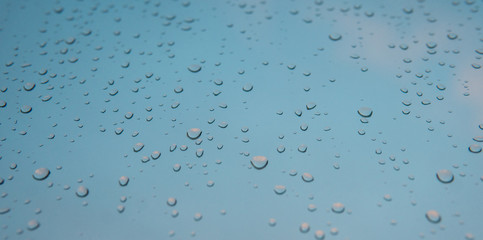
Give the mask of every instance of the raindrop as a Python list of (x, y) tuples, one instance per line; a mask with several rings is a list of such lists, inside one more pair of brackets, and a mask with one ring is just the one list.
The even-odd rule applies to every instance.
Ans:
[(23, 87), (25, 91), (30, 91), (34, 89), (36, 85), (35, 83), (25, 83)]
[(193, 65), (188, 66), (188, 70), (191, 72), (196, 73), (200, 71), (201, 70), (201, 66), (196, 64), (191, 64)]
[(177, 172), (180, 171), (181, 167), (181, 165), (179, 164), (174, 164), (173, 167), (173, 171)]
[(285, 147), (283, 145), (279, 145), (277, 148), (277, 150), (279, 153), (283, 153), (285, 151)]
[(134, 152), (138, 152), (142, 150), (144, 148), (144, 144), (142, 143), (136, 143), (133, 147)]
[(89, 191), (86, 187), (82, 186), (80, 186), (77, 188), (76, 195), (79, 197), (83, 198), (87, 196), (89, 192)]
[(363, 117), (367, 117), (367, 118), (372, 116), (373, 112), (374, 111), (370, 108), (366, 107), (362, 107), (358, 110), (358, 114), (362, 116)]
[(157, 151), (155, 151), (151, 154), (151, 158), (154, 160), (156, 160), (161, 156), (161, 152)]
[(249, 92), (253, 89), (253, 85), (249, 83), (248, 83), (244, 85), (242, 89), (244, 90), (242, 91)]
[(313, 176), (309, 173), (303, 173), (302, 176), (303, 181), (308, 182), (312, 182), (314, 180)]
[(26, 114), (26, 113), (30, 113), (32, 111), (32, 107), (28, 105), (24, 105), (20, 108), (20, 112)]
[(470, 152), (475, 153), (480, 153), (482, 151), (482, 147), (480, 145), (476, 144), (473, 144), (468, 147), (470, 148), (468, 148)]
[(279, 195), (281, 195), (285, 193), (286, 191), (286, 187), (283, 185), (276, 185), (274, 188), (274, 192)]
[(277, 224), (276, 219), (272, 218), (270, 218), (268, 224), (270, 224), (268, 225), (272, 227), (276, 226), (276, 222)]
[(168, 206), (172, 206), (171, 207), (176, 205), (177, 203), (177, 202), (176, 198), (172, 197), (170, 197), (169, 199), (168, 197), (167, 204)]
[(192, 128), (188, 130), (187, 133), (188, 138), (193, 139), (191, 140), (195, 140), (197, 139), (201, 136), (202, 132), (202, 130), (198, 128)]
[(311, 110), (315, 108), (317, 106), (316, 103), (312, 102), (306, 104), (306, 108), (307, 110)]
[(196, 213), (194, 216), (194, 220), (196, 221), (200, 221), (202, 218), (202, 214), (200, 213)]
[(449, 170), (443, 169), (444, 170), (439, 170), (436, 174), (438, 180), (443, 183), (449, 183), (453, 182), (454, 178), (454, 177), (453, 173)]
[(126, 186), (128, 184), (129, 180), (129, 178), (125, 176), (122, 176), (119, 178), (119, 182), (120, 186)]
[(439, 223), (441, 221), (441, 217), (439, 213), (437, 211), (433, 210), (428, 210), (430, 211), (427, 211), (425, 215), (428, 221), (430, 221), (432, 223)]
[(307, 151), (307, 146), (304, 144), (303, 144), (299, 146), (298, 149), (299, 152), (304, 153)]
[(341, 39), (343, 37), (338, 33), (333, 33), (329, 34), (329, 39), (335, 41), (337, 41)]
[(337, 202), (333, 204), (332, 207), (332, 211), (335, 213), (343, 213), (345, 209), (345, 208), (344, 204), (340, 203), (341, 202)]
[(258, 169), (262, 169), (266, 167), (268, 163), (268, 159), (264, 156), (255, 156), (251, 159), (251, 163), (254, 168)]
[(299, 232), (306, 233), (310, 230), (310, 225), (307, 223), (305, 222), (301, 224), (299, 230), (301, 231)]
[(325, 234), (324, 231), (320, 230), (317, 230), (314, 235), (315, 237), (315, 239), (319, 240), (323, 240), (325, 238)]
[(30, 220), (27, 224), (27, 229), (31, 231), (36, 230), (40, 225), (40, 223), (36, 220)]
[(46, 179), (50, 174), (50, 170), (46, 168), (39, 168), (35, 170), (33, 175), (32, 175), (35, 180), (39, 180), (40, 181)]

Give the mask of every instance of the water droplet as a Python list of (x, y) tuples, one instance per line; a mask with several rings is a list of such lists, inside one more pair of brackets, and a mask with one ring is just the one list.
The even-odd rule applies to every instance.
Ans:
[(131, 119), (133, 117), (133, 113), (131, 112), (129, 112), (125, 114), (125, 118), (127, 119)]
[(285, 193), (286, 191), (286, 187), (283, 185), (276, 185), (274, 188), (274, 192), (279, 195), (281, 195)]
[(316, 103), (312, 102), (306, 104), (306, 108), (307, 110), (311, 110), (315, 108), (317, 106)]
[(323, 240), (325, 238), (325, 234), (324, 231), (320, 230), (317, 230), (314, 235), (315, 237), (315, 239), (319, 240)]
[(76, 195), (79, 197), (83, 198), (87, 196), (89, 192), (88, 188), (87, 188), (83, 186), (80, 186), (77, 188)]
[(179, 86), (175, 88), (174, 91), (175, 93), (179, 93), (183, 92), (183, 88), (180, 86)]
[(453, 173), (449, 170), (443, 169), (444, 170), (439, 170), (436, 174), (438, 180), (443, 183), (449, 183), (453, 182), (454, 178), (454, 177)]
[(307, 151), (307, 146), (304, 144), (303, 144), (299, 146), (298, 149), (299, 152), (304, 153)]
[(34, 89), (36, 85), (35, 83), (25, 83), (23, 87), (25, 91), (30, 91)]
[(313, 176), (309, 173), (303, 173), (302, 176), (303, 181), (308, 182), (312, 182), (314, 180)]
[(333, 204), (332, 207), (332, 211), (335, 213), (343, 213), (345, 209), (345, 208), (344, 204), (340, 203), (341, 202), (337, 202)]
[(20, 108), (20, 112), (26, 114), (26, 113), (30, 113), (32, 111), (32, 107), (28, 105), (24, 105)]
[(372, 116), (373, 112), (373, 110), (371, 108), (367, 107), (362, 107), (358, 110), (358, 114), (362, 116), (363, 117), (367, 117), (367, 118)]
[(428, 212), (427, 210), (425, 217), (426, 215), (427, 220), (431, 222), (432, 223), (439, 223), (441, 221), (441, 217), (439, 213), (437, 211), (433, 210), (429, 210)]
[(283, 153), (285, 151), (285, 147), (283, 145), (279, 145), (277, 148), (277, 150), (279, 153)]
[(307, 211), (313, 212), (317, 210), (317, 209), (316, 205), (312, 204), (309, 204), (307, 209), (309, 210)]
[(27, 224), (27, 229), (31, 231), (36, 230), (40, 225), (40, 223), (36, 220), (30, 220)]
[(191, 64), (193, 65), (188, 66), (188, 70), (193, 73), (196, 73), (200, 71), (201, 70), (201, 66), (196, 64)]
[(169, 199), (168, 197), (167, 204), (169, 206), (174, 206), (178, 203), (177, 202), (176, 198), (172, 197), (170, 197)]
[(157, 151), (153, 151), (151, 155), (151, 157), (153, 160), (157, 160), (161, 155), (161, 152)]
[(448, 39), (452, 40), (456, 40), (454, 39), (458, 38), (458, 35), (454, 33), (448, 33), (447, 35)]
[(244, 90), (242, 91), (249, 92), (253, 89), (253, 85), (249, 83), (248, 83), (244, 85), (242, 89)]
[(133, 150), (134, 152), (138, 152), (140, 151), (144, 148), (144, 144), (142, 143), (137, 143), (133, 146)]
[(333, 33), (329, 34), (329, 39), (335, 41), (337, 41), (341, 39), (343, 37), (338, 33)]
[(126, 208), (122, 205), (118, 205), (117, 208), (117, 210), (119, 213), (123, 213), (125, 209)]
[(198, 128), (192, 128), (188, 130), (187, 133), (188, 138), (193, 139), (191, 140), (195, 140), (197, 139), (201, 136), (202, 132), (202, 130)]
[(7, 104), (8, 103), (2, 100), (0, 100), (0, 108), (2, 108), (6, 107)]
[(251, 159), (251, 163), (254, 168), (258, 169), (262, 169), (266, 167), (268, 163), (268, 159), (264, 156), (255, 156)]
[(202, 149), (197, 149), (196, 152), (196, 156), (198, 157), (202, 157), (202, 156), (204, 152), (204, 150)]
[(276, 219), (272, 218), (270, 218), (268, 224), (270, 224), (268, 225), (272, 227), (276, 226), (276, 222), (277, 224)]
[(196, 221), (200, 221), (202, 218), (202, 214), (200, 213), (196, 213), (194, 216), (194, 220)]
[(46, 179), (50, 174), (50, 170), (46, 168), (39, 168), (34, 171), (33, 177), (35, 180), (39, 180), (40, 181)]
[(120, 186), (126, 186), (128, 184), (129, 180), (129, 178), (125, 176), (122, 176), (119, 178), (119, 182)]
[(474, 141), (479, 142), (483, 142), (483, 136), (477, 136), (473, 138)]
[(301, 224), (299, 230), (301, 231), (299, 232), (306, 233), (310, 230), (310, 225), (307, 223), (305, 222)]
[(179, 164), (174, 164), (173, 167), (173, 171), (177, 172), (180, 171), (181, 167), (181, 165)]
[(480, 153), (482, 151), (482, 147), (480, 145), (476, 144), (473, 144), (468, 147), (470, 148), (468, 148), (470, 152), (475, 153)]

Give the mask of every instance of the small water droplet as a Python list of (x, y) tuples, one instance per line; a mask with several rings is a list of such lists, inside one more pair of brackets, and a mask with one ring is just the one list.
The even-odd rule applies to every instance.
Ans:
[(303, 144), (299, 146), (298, 149), (299, 152), (304, 153), (307, 151), (307, 146), (304, 144)]
[(272, 218), (270, 218), (268, 224), (270, 224), (268, 225), (272, 227), (276, 226), (276, 222), (277, 224), (276, 219)]
[(25, 91), (30, 91), (34, 89), (36, 85), (35, 83), (25, 83), (23, 87)]
[(196, 213), (194, 216), (194, 220), (196, 221), (200, 221), (202, 218), (202, 214), (200, 213)]

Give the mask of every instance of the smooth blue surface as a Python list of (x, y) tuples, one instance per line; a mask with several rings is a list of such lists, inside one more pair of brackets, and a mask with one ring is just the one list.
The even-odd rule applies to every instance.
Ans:
[[(481, 0), (453, 1), (214, 1), (26, 1), (2, 0), (0, 4), (0, 107), (0, 146), (0, 238), (5, 239), (315, 239), (316, 230), (325, 231), (325, 239), (483, 239), (483, 153), (471, 153), (468, 148), (483, 137), (483, 17)], [(255, 156), (266, 156), (269, 164), (263, 169), (254, 169), (249, 161)], [(439, 181), (435, 173), (446, 169), (453, 173), (455, 179), (449, 183)], [(48, 168), (51, 174), (43, 181), (31, 177), (37, 168)], [(198, 127), (203, 132), (198, 140), (188, 139), (187, 130)], [(429, 222), (425, 215), (431, 209), (441, 215), (440, 223)], [(365, 119), (357, 111), (364, 107), (372, 108), (373, 114)], [(339, 214), (330, 209), (334, 203), (344, 203), (345, 211)], [(88, 195), (82, 198), (75, 194), (80, 185), (88, 189)], [(276, 185), (286, 186), (286, 193), (279, 195), (273, 191)], [(302, 173), (311, 173), (313, 182), (303, 182)], [(307, 234), (299, 230), (304, 221), (311, 226)], [(29, 229), (30, 220), (38, 220), (38, 229)], [(118, 183), (123, 175), (130, 179), (125, 187)], [(154, 150), (162, 153), (158, 159), (149, 158)], [(138, 153), (132, 149), (137, 143), (145, 144)], [(21, 113), (22, 106), (31, 106), (31, 113)], [(199, 72), (189, 71), (191, 65), (202, 66)], [(168, 198), (176, 198), (176, 206), (167, 205)], [(35, 83), (35, 88), (27, 92), (27, 83)], [(307, 110), (308, 103), (316, 103), (315, 109)], [(248, 84), (254, 85), (251, 91), (242, 90)], [(301, 144), (307, 147), (306, 153), (298, 150)], [(197, 149), (204, 149), (201, 158), (196, 155)], [(316, 211), (309, 211), (309, 203), (316, 206)], [(173, 170), (175, 164), (182, 165), (179, 171)], [(280, 153), (277, 149), (281, 144), (286, 150)], [(194, 220), (197, 213), (202, 215), (201, 220)], [(269, 223), (272, 218), (277, 222), (273, 227)]]

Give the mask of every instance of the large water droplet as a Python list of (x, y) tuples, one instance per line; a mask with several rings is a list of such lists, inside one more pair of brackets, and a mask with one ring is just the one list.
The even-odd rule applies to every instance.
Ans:
[(202, 130), (198, 128), (192, 128), (188, 130), (187, 133), (188, 138), (193, 139), (191, 140), (195, 140), (197, 139), (201, 136), (202, 132)]
[(170, 197), (169, 199), (168, 197), (167, 204), (169, 206), (175, 206), (177, 202), (176, 198), (172, 197)]
[(449, 170), (443, 169), (444, 170), (439, 170), (436, 174), (438, 180), (443, 183), (449, 183), (453, 182), (454, 178), (454, 177), (453, 173)]
[(343, 213), (345, 209), (345, 208), (344, 204), (340, 203), (341, 202), (337, 202), (333, 204), (332, 207), (332, 211), (335, 213)]
[(79, 186), (77, 189), (76, 194), (77, 196), (82, 198), (87, 196), (89, 192), (88, 188), (87, 188), (84, 186)]
[(266, 167), (268, 163), (268, 159), (264, 156), (255, 156), (251, 159), (251, 163), (254, 168), (258, 169), (262, 169)]
[(35, 180), (39, 180), (40, 181), (46, 179), (50, 174), (50, 170), (46, 168), (39, 168), (35, 170), (33, 175), (32, 175)]
[(303, 173), (302, 176), (303, 181), (308, 182), (312, 182), (314, 180), (313, 176), (309, 173)]
[(120, 186), (126, 186), (128, 184), (129, 180), (129, 178), (125, 176), (122, 176), (119, 178), (119, 182)]
[(30, 91), (34, 89), (36, 85), (34, 84), (36, 83), (25, 83), (23, 87), (25, 91)]
[(305, 222), (301, 224), (299, 230), (301, 231), (299, 232), (306, 233), (310, 230), (310, 225), (307, 223)]
[(144, 144), (142, 143), (136, 143), (133, 147), (134, 152), (138, 152), (142, 150), (144, 148)]
[(428, 210), (430, 211), (427, 211), (425, 215), (428, 221), (430, 221), (432, 223), (439, 223), (441, 221), (441, 217), (439, 213), (437, 211), (433, 210)]
[(32, 111), (32, 107), (28, 105), (23, 105), (22, 107), (21, 105), (20, 112), (25, 114), (27, 113), (30, 113)]
[(317, 230), (314, 235), (315, 239), (319, 240), (323, 240), (325, 237), (325, 235), (324, 231), (320, 230)]
[(480, 153), (482, 151), (482, 147), (480, 145), (476, 144), (473, 144), (468, 147), (470, 148), (468, 148), (470, 152), (475, 153)]
[(201, 66), (196, 64), (191, 64), (193, 65), (188, 66), (188, 70), (191, 72), (196, 73), (200, 71), (201, 70)]
[(343, 37), (338, 33), (333, 33), (329, 34), (329, 39), (335, 41), (337, 41), (341, 39)]
[(30, 220), (27, 224), (27, 229), (31, 231), (36, 230), (40, 225), (40, 223), (36, 220)]
[(362, 107), (358, 110), (358, 114), (362, 116), (363, 117), (371, 117), (373, 113), (373, 110), (371, 108), (367, 107)]
[(248, 83), (244, 85), (242, 89), (244, 90), (242, 91), (249, 92), (252, 90), (253, 90), (253, 85), (249, 83)]
[(286, 187), (283, 185), (276, 185), (274, 188), (274, 192), (279, 195), (281, 195), (285, 193), (286, 191)]

